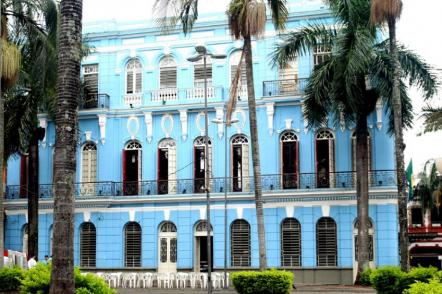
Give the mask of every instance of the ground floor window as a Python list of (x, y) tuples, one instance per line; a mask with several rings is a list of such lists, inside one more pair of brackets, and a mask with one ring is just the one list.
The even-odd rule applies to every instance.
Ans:
[(141, 248), (142, 247), (141, 242), (141, 226), (136, 222), (129, 222), (125, 227), (124, 231), (125, 245), (125, 264), (124, 262), (125, 267), (141, 267)]
[(251, 257), (250, 226), (248, 222), (242, 219), (238, 219), (233, 222), (231, 226), (231, 265), (235, 267), (249, 267), (251, 264)]

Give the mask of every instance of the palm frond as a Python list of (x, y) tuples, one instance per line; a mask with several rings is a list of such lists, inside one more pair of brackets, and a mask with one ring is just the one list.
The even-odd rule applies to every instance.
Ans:
[(370, 18), (371, 16), (371, 22), (375, 24), (383, 23), (389, 20), (394, 20), (398, 19), (401, 15), (402, 9), (402, 0), (372, 0)]
[(284, 30), (285, 28), (285, 24), (287, 20), (288, 16), (287, 1), (285, 0), (268, 0), (267, 2), (270, 8), (272, 16), (272, 20), (274, 25), (277, 30)]
[(17, 81), (20, 67), (21, 59), (19, 48), (13, 44), (10, 43), (3, 39), (0, 39), (2, 52), (1, 51), (2, 57), (2, 67), (0, 72), (2, 81), (6, 87), (10, 86)]
[(226, 119), (226, 123), (229, 127), (231, 124), (231, 117), (235, 108), (238, 95), (238, 91), (239, 83), (241, 77), (242, 71), (242, 66), (239, 66), (242, 64), (244, 56), (244, 49), (241, 53), (240, 59), (234, 76), (231, 82), (231, 85), (229, 95), (229, 100), (227, 104)]
[(334, 27), (328, 27), (327, 25), (319, 23), (312, 23), (307, 26), (302, 28), (298, 31), (292, 32), (281, 36), (282, 41), (276, 45), (275, 49), (271, 55), (271, 62), (273, 66), (278, 65), (281, 67), (285, 67), (290, 61), (296, 58), (296, 56), (307, 54), (309, 53), (311, 49), (319, 45), (328, 46), (326, 47), (332, 48), (334, 44), (338, 29)]
[(175, 28), (179, 24), (181, 24), (184, 34), (188, 34), (192, 30), (193, 26), (196, 21), (198, 17), (198, 0), (156, 0), (153, 7), (153, 12), (155, 21), (160, 28), (161, 28), (163, 32), (167, 32)]
[(432, 107), (431, 105), (427, 105), (422, 109), (423, 113), (421, 116), (424, 120), (424, 133), (433, 132), (439, 131), (442, 130), (442, 107)]

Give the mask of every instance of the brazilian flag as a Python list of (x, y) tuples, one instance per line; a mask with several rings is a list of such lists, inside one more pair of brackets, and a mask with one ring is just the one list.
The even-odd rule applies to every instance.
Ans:
[(408, 200), (411, 200), (413, 196), (414, 179), (413, 172), (413, 167), (412, 160), (410, 160), (406, 170), (406, 175), (408, 186)]

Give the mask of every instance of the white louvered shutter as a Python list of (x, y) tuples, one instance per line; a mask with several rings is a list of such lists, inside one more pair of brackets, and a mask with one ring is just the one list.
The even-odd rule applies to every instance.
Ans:
[(250, 191), (250, 187), (249, 160), (249, 144), (242, 144), (242, 159), (241, 157), (242, 163), (242, 175), (243, 191), (246, 192)]
[(318, 221), (316, 229), (317, 262), (317, 266), (337, 266), (337, 234), (336, 223), (332, 218), (328, 217), (323, 217)]
[(168, 148), (168, 190), (169, 194), (176, 193), (177, 189), (177, 184), (176, 177), (177, 179), (176, 170), (176, 164), (177, 166), (176, 157), (176, 146), (172, 146)]
[(286, 218), (281, 225), (281, 265), (290, 267), (297, 266), (301, 266), (301, 227), (299, 221), (293, 218)]

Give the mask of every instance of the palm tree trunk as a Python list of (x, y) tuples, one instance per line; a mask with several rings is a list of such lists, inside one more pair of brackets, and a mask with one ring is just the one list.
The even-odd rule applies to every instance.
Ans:
[(368, 180), (369, 176), (368, 169), (368, 136), (367, 115), (363, 114), (357, 114), (356, 131), (356, 173), (357, 181), (356, 179), (357, 201), (357, 212), (359, 224), (358, 231), (358, 256), (356, 256), (358, 264), (355, 284), (358, 284), (362, 272), (369, 267), (369, 238), (368, 234), (369, 226), (369, 184)]
[(262, 271), (267, 268), (266, 257), (265, 232), (262, 195), (262, 193), (260, 163), (259, 152), (258, 133), (257, 124), (256, 109), (253, 74), (252, 51), (251, 40), (250, 36), (244, 36), (244, 49), (246, 69), (247, 79), (248, 103), (251, 144), (253, 171), (255, 194), (255, 200), (258, 229), (259, 257), (259, 269)]
[[(4, 160), (3, 161), (4, 153), (4, 107), (3, 86), (0, 92), (0, 270), (4, 266), (3, 262), (4, 262), (3, 256), (4, 248), (4, 201), (3, 172), (3, 168)], [(0, 70), (2, 65), (1, 54), (0, 55)], [(1, 44), (0, 49), (1, 51)]]
[(400, 96), (400, 67), (396, 45), (396, 23), (394, 19), (390, 19), (388, 22), (390, 39), (390, 51), (391, 57), (394, 63), (394, 67), (392, 95), (393, 113), (394, 124), (395, 146), (396, 167), (397, 175), (398, 193), (399, 227), (400, 260), (400, 262), (402, 271), (408, 271), (409, 267), (408, 239), (407, 224), (407, 204), (406, 181), (406, 177), (404, 167), (404, 153), (405, 145), (403, 140), (402, 119), (402, 106)]
[(74, 226), (74, 185), (76, 161), (77, 123), (77, 109), (80, 84), (80, 73), (82, 14), (82, 0), (61, 0), (61, 15), (59, 39), (58, 68), (58, 82), (57, 87), (58, 97), (55, 117), (56, 127), (56, 135), (54, 159), (54, 214), (53, 237), (53, 255), (50, 294), (65, 293), (69, 294), (74, 293), (74, 271), (73, 248)]

